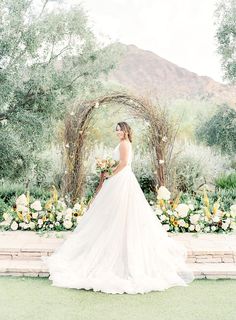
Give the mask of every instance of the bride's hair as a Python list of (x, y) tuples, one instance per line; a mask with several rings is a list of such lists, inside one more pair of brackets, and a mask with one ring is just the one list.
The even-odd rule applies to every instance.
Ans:
[(128, 138), (131, 143), (132, 141), (132, 130), (128, 123), (126, 122), (118, 122), (116, 126), (116, 129), (118, 125), (119, 125), (121, 129), (124, 133), (125, 134), (125, 138), (129, 137)]

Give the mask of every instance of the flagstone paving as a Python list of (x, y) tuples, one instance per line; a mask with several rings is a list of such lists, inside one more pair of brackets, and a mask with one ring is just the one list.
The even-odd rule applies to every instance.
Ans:
[[(57, 247), (64, 242), (66, 238), (70, 236), (71, 231), (59, 232), (52, 231), (41, 235), (32, 231), (0, 231), (0, 276), (8, 275), (19, 276), (48, 277), (49, 275), (47, 268), (40, 258), (42, 255), (51, 255)], [(195, 278), (222, 279), (227, 278), (236, 279), (236, 232), (228, 234), (219, 234), (189, 233), (168, 233), (168, 235), (186, 246), (188, 253), (187, 262), (194, 272)]]

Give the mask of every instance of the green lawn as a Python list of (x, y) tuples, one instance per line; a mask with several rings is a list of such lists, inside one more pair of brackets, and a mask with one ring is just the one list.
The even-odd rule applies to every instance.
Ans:
[(85, 320), (89, 319), (98, 320), (150, 320), (177, 320), (181, 319), (186, 320), (236, 320), (236, 280), (195, 280), (187, 287), (173, 287), (163, 292), (153, 292), (142, 294), (133, 295), (123, 294), (115, 294), (115, 295), (85, 290), (62, 288), (51, 286), (51, 282), (46, 278), (14, 277), (3, 276), (0, 279), (0, 319), (3, 320), (55, 320)]

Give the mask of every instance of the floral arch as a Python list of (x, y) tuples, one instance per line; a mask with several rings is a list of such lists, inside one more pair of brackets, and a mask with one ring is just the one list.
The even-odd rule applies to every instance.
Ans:
[(168, 177), (167, 173), (171, 155), (172, 143), (174, 136), (173, 128), (170, 123), (166, 109), (152, 103), (150, 99), (143, 97), (138, 97), (134, 95), (125, 93), (116, 92), (111, 94), (105, 95), (92, 100), (88, 100), (75, 103), (75, 111), (70, 112), (66, 117), (65, 122), (64, 140), (65, 146), (65, 157), (66, 173), (63, 182), (63, 195), (69, 194), (72, 203), (75, 203), (76, 200), (83, 195), (85, 183), (85, 172), (84, 161), (86, 158), (86, 134), (91, 120), (96, 108), (114, 103), (122, 105), (127, 108), (131, 115), (135, 118), (143, 119), (148, 125), (148, 137), (150, 149), (152, 156), (155, 169), (155, 179), (157, 186), (168, 185)]

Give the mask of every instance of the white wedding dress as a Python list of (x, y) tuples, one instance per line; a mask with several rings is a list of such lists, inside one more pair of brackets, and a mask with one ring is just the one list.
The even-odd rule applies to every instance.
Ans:
[[(128, 293), (129, 294), (144, 293), (152, 291), (161, 291), (174, 286), (186, 286), (194, 280), (194, 274), (186, 263), (187, 253), (186, 247), (168, 236), (168, 234), (155, 214), (152, 208), (147, 201), (137, 180), (132, 170), (131, 164), (132, 160), (132, 144), (130, 143), (129, 157), (128, 164), (118, 173), (104, 181), (102, 187), (72, 233), (56, 250), (51, 256), (41, 258), (49, 268), (50, 277), (53, 286), (100, 291), (107, 293), (116, 294)], [(113, 159), (119, 160), (119, 143), (113, 153)]]

